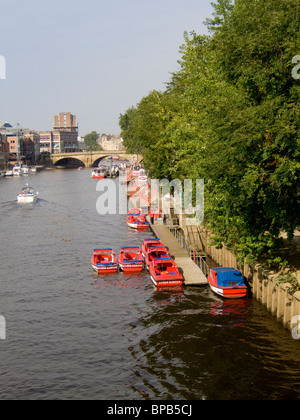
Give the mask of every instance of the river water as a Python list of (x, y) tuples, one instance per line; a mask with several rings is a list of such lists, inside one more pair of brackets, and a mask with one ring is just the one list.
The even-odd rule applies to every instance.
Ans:
[[(124, 215), (99, 216), (95, 207), (100, 193), (96, 190), (97, 181), (91, 179), (89, 170), (45, 171), (34, 176), (0, 180), (1, 241), (0, 314), (6, 321), (6, 339), (0, 341), (0, 399), (70, 399), (127, 400), (211, 400), (300, 399), (300, 343), (273, 318), (260, 303), (251, 298), (234, 302), (226, 302), (212, 293), (208, 287), (158, 291), (154, 288), (147, 273), (127, 276), (121, 273), (104, 277), (93, 273), (90, 262), (93, 248), (112, 247), (117, 254), (122, 246), (141, 246), (143, 239), (152, 234), (133, 232), (127, 227)], [(26, 182), (40, 191), (39, 200), (33, 205), (19, 205), (15, 199)]]

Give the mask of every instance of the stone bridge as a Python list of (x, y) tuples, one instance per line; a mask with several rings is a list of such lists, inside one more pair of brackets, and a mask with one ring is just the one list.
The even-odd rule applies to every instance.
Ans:
[(113, 156), (118, 156), (121, 161), (132, 161), (133, 159), (140, 162), (142, 159), (141, 155), (137, 156), (136, 154), (129, 154), (125, 151), (117, 151), (91, 151), (85, 152), (63, 153), (51, 154), (51, 158), (53, 165), (58, 166), (82, 166), (88, 168), (97, 167), (100, 161), (106, 158)]

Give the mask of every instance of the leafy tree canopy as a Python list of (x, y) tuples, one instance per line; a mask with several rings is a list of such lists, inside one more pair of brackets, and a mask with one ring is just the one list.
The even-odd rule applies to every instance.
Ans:
[(210, 31), (210, 36), (199, 35), (194, 32), (184, 34), (184, 43), (180, 48), (181, 57), (179, 70), (173, 74), (164, 92), (153, 91), (119, 118), (125, 145), (133, 152), (138, 151), (143, 154), (145, 164), (151, 175), (160, 178), (205, 179), (205, 225), (213, 231), (215, 244), (219, 246), (226, 244), (243, 261), (265, 260), (268, 265), (284, 262), (277, 252), (282, 245), (281, 234), (284, 230), (291, 239), (300, 220), (299, 202), (300, 148), (300, 82), (292, 77), (293, 57), (300, 54), (300, 6), (298, 0), (217, 0), (213, 5), (214, 9), (213, 18), (206, 21)]
[(85, 143), (87, 146), (89, 150), (93, 150), (94, 151), (98, 150), (102, 150), (101, 146), (98, 144), (97, 140), (98, 140), (100, 135), (95, 131), (90, 132), (92, 133), (87, 134), (84, 138)]

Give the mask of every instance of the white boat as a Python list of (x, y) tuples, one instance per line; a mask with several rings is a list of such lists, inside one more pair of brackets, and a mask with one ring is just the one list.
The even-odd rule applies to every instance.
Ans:
[(23, 175), (23, 171), (21, 167), (17, 165), (15, 166), (14, 166), (12, 170), (13, 174), (13, 176), (21, 176)]
[(37, 168), (35, 167), (30, 167), (30, 171), (29, 169), (30, 174), (36, 174), (37, 172)]
[(17, 197), (18, 203), (26, 204), (35, 202), (39, 193), (34, 190), (33, 188), (28, 186), (28, 184), (23, 188), (21, 192)]
[(11, 170), (7, 170), (5, 173), (5, 177), (12, 177), (13, 175), (13, 171)]
[(30, 168), (26, 165), (22, 165), (21, 169), (22, 169), (24, 175), (26, 175), (30, 173)]
[(107, 177), (107, 169), (102, 167), (100, 168), (96, 168), (93, 170), (91, 175), (93, 179), (103, 179)]

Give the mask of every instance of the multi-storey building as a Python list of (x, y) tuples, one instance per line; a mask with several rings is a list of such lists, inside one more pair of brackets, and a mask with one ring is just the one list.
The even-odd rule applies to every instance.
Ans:
[(44, 132), (39, 132), (40, 144), (40, 152), (41, 154), (46, 153), (53, 153), (53, 135), (52, 131), (42, 131)]
[(76, 124), (76, 116), (69, 113), (60, 113), (59, 115), (54, 117), (54, 124), (53, 131), (40, 132), (40, 149), (41, 153), (60, 153), (75, 152), (79, 150), (78, 141), (78, 128)]
[(71, 114), (70, 112), (63, 112), (56, 116), (54, 116), (54, 125), (53, 129), (56, 131), (65, 131), (74, 132), (78, 133), (78, 127), (76, 123), (76, 116)]
[(6, 139), (6, 135), (0, 133), (0, 169), (1, 171), (6, 169), (7, 167), (7, 163), (9, 156), (9, 147)]
[(40, 137), (38, 133), (36, 131), (32, 130), (27, 130), (23, 136), (22, 138), (21, 147), (22, 152), (25, 157), (26, 160), (30, 160), (32, 163), (36, 163), (38, 160), (40, 153)]

